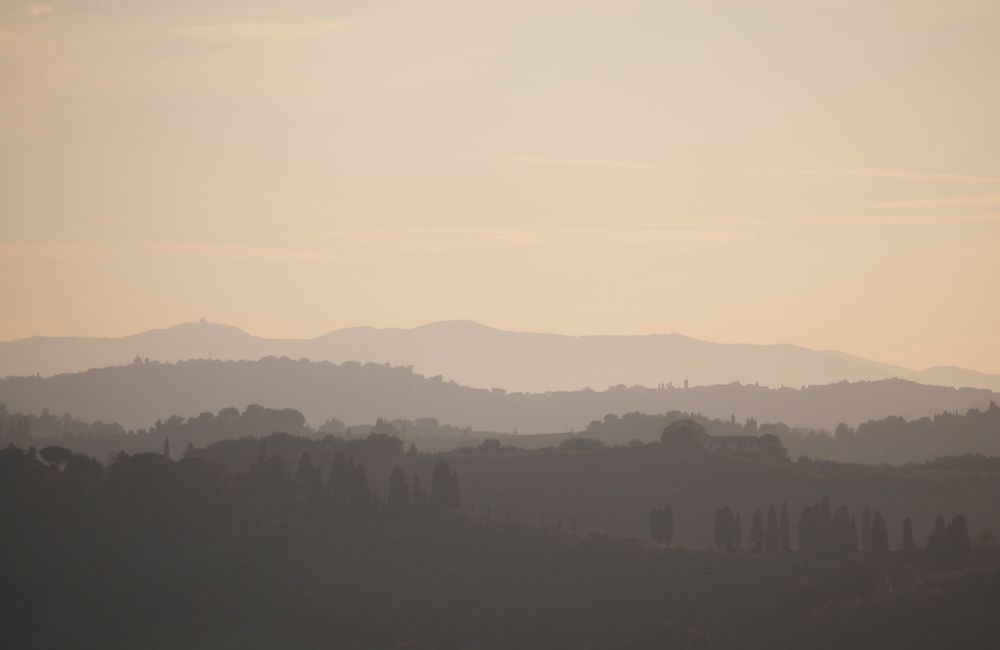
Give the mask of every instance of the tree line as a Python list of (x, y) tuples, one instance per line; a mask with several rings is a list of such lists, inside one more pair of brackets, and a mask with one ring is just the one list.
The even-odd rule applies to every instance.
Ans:
[[(856, 520), (845, 504), (833, 509), (828, 495), (824, 495), (820, 500), (803, 508), (797, 523), (797, 554), (817, 559), (843, 559), (857, 554), (880, 560), (889, 560), (891, 552), (886, 521), (881, 511), (864, 506), (861, 517), (860, 535)], [(957, 514), (949, 522), (943, 514), (936, 517), (934, 528), (926, 543), (926, 555), (929, 563), (941, 567), (961, 565), (970, 556), (971, 544), (964, 514)], [(780, 512), (773, 502), (766, 507), (766, 519), (760, 507), (755, 507), (749, 532), (747, 550), (770, 555), (786, 554), (792, 551), (790, 518), (787, 502), (782, 502)], [(744, 549), (744, 533), (740, 514), (728, 505), (715, 507), (712, 536), (714, 547), (729, 551), (739, 551)], [(672, 507), (668, 502), (664, 508), (650, 510), (648, 518), (652, 540), (669, 545), (673, 541), (674, 527)], [(906, 559), (916, 559), (918, 550), (914, 537), (911, 518), (905, 517), (901, 526), (901, 551)]]
[(220, 500), (251, 505), (262, 501), (318, 506), (336, 515), (362, 517), (389, 515), (404, 516), (411, 512), (441, 512), (460, 509), (461, 504), (460, 485), (457, 473), (447, 462), (438, 462), (433, 469), (429, 491), (424, 491), (418, 473), (409, 482), (400, 466), (393, 469), (385, 499), (369, 485), (365, 465), (342, 451), (335, 453), (325, 482), (320, 469), (307, 452), (301, 455), (294, 471), (290, 471), (280, 454), (267, 454), (263, 444), (256, 459), (245, 472), (228, 471), (224, 466), (190, 457), (176, 461), (170, 460), (168, 443), (162, 453), (118, 454), (106, 465), (85, 455), (54, 445), (38, 450), (30, 447), (27, 451), (10, 444), (0, 452), (0, 514), (6, 514), (25, 494), (36, 499), (34, 506), (42, 508), (60, 500), (64, 506), (92, 498), (130, 511), (135, 504), (135, 514), (162, 506), (177, 512), (197, 512)]

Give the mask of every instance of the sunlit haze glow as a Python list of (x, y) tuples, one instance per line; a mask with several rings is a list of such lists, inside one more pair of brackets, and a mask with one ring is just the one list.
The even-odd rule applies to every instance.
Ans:
[(310, 336), (349, 325), (408, 326), (444, 319), (473, 319), (499, 328), (574, 334), (676, 332), (714, 341), (783, 342), (843, 351), (911, 367), (951, 364), (1000, 372), (1000, 73), (1000, 3), (989, 0), (823, 0), (459, 2), (153, 1), (1, 1), (0, 22), (0, 340), (37, 335), (119, 335), (203, 317), (265, 336)]

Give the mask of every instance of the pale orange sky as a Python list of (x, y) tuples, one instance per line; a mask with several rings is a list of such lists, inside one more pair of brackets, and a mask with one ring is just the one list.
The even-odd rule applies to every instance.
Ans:
[(915, 368), (946, 363), (1000, 373), (1000, 73), (1000, 3), (995, 0), (820, 0), (460, 2), (65, 1), (0, 4), (0, 340), (35, 335), (119, 335), (205, 316), (265, 336), (310, 336), (349, 325), (405, 326), (462, 317), (503, 328), (576, 334), (674, 332), (714, 341), (783, 342), (844, 351)]

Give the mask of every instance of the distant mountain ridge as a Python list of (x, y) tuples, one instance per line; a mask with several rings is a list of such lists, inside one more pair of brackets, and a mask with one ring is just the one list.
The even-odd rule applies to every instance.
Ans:
[(955, 367), (937, 367), (919, 371), (873, 361), (836, 351), (818, 351), (787, 344), (767, 345), (711, 343), (676, 334), (573, 336), (499, 330), (469, 321), (442, 321), (409, 329), (358, 327), (336, 330), (311, 339), (271, 339), (254, 336), (236, 327), (202, 321), (118, 338), (35, 337), (0, 343), (0, 376), (53, 375), (129, 363), (137, 356), (167, 363), (185, 359), (256, 360), (269, 355), (342, 363), (348, 361), (387, 363), (408, 366), (427, 376), (439, 375), (467, 386), (534, 392), (629, 385), (689, 384), (708, 385), (739, 382), (774, 387), (899, 378), (928, 384), (1000, 390), (1000, 374), (987, 374)]
[(979, 389), (931, 386), (895, 379), (776, 389), (744, 384), (656, 388), (616, 386), (599, 392), (589, 389), (540, 393), (509, 392), (501, 389), (477, 389), (417, 373), (409, 368), (377, 364), (315, 362), (271, 356), (257, 361), (190, 360), (175, 363), (143, 362), (45, 378), (23, 377), (0, 379), (0, 400), (11, 411), (39, 413), (46, 408), (57, 414), (68, 412), (85, 420), (117, 421), (130, 429), (175, 415), (191, 416), (232, 406), (242, 409), (251, 404), (299, 410), (313, 426), (333, 417), (349, 423), (374, 422), (378, 417), (408, 419), (434, 417), (445, 423), (487, 431), (533, 433), (580, 431), (609, 413), (663, 413), (674, 410), (739, 421), (752, 417), (760, 422), (784, 422), (791, 426), (833, 429), (841, 420), (850, 425), (894, 415), (911, 419), (947, 412), (987, 409), (992, 401), (1000, 402), (1000, 393)]

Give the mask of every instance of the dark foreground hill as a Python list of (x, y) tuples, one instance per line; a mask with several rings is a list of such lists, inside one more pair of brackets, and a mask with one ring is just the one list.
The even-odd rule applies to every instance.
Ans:
[(408, 329), (359, 327), (337, 330), (312, 339), (271, 339), (258, 337), (231, 326), (205, 322), (187, 323), (119, 338), (36, 337), (0, 343), (0, 376), (67, 373), (127, 363), (137, 356), (163, 362), (197, 358), (252, 361), (268, 355), (336, 362), (367, 361), (412, 367), (428, 376), (440, 374), (470, 386), (534, 392), (578, 389), (588, 386), (600, 389), (623, 383), (655, 386), (663, 383), (709, 385), (738, 381), (774, 387), (899, 378), (930, 384), (1000, 390), (1000, 375), (982, 373), (955, 367), (940, 367), (917, 371), (833, 351), (819, 351), (792, 345), (723, 344), (698, 340), (677, 334), (629, 336), (580, 336), (504, 331), (468, 321), (446, 321)]
[(650, 388), (618, 386), (604, 391), (585, 390), (547, 393), (519, 393), (471, 388), (437, 377), (426, 377), (406, 368), (375, 364), (313, 362), (272, 357), (253, 362), (189, 361), (174, 364), (138, 363), (46, 378), (28, 377), (0, 379), (0, 401), (12, 411), (37, 413), (46, 408), (55, 413), (69, 412), (86, 420), (116, 421), (128, 428), (141, 428), (158, 419), (255, 403), (298, 410), (314, 425), (334, 417), (346, 422), (374, 422), (378, 417), (409, 418), (435, 417), (446, 423), (490, 431), (540, 433), (579, 430), (608, 413), (686, 411), (720, 418), (754, 418), (760, 422), (783, 422), (791, 426), (832, 429), (841, 421), (851, 425), (892, 415), (912, 419), (943, 412), (985, 408), (1000, 395), (986, 390), (928, 386), (900, 380), (873, 381), (778, 389), (736, 384), (711, 386)]
[(449, 426), (435, 419), (377, 420), (373, 423), (348, 426), (338, 420), (328, 420), (318, 427), (310, 427), (301, 413), (292, 409), (271, 409), (252, 404), (243, 411), (231, 407), (186, 418), (175, 415), (151, 424), (148, 428), (126, 431), (119, 423), (87, 422), (66, 414), (60, 416), (44, 410), (39, 414), (12, 413), (0, 402), (0, 447), (12, 443), (24, 448), (57, 445), (101, 459), (122, 451), (133, 453), (160, 451), (171, 444), (176, 451), (247, 437), (261, 437), (277, 432), (318, 439), (330, 435), (353, 439), (363, 439), (371, 433), (382, 433), (426, 453), (474, 447), (487, 442), (523, 450), (585, 445), (621, 446), (659, 441), (667, 425), (680, 420), (695, 419), (711, 436), (776, 436), (784, 443), (788, 456), (873, 464), (901, 464), (929, 461), (946, 456), (1000, 456), (1000, 407), (993, 401), (985, 411), (973, 409), (963, 413), (940, 413), (931, 418), (907, 420), (895, 416), (863, 423), (856, 428), (841, 424), (833, 433), (791, 428), (783, 423), (759, 423), (754, 420), (722, 419), (675, 411), (659, 414), (627, 413), (620, 416), (612, 413), (590, 423), (585, 431), (535, 435), (516, 435)]
[(363, 511), (346, 511), (312, 495), (311, 483), (267, 461), (246, 474), (232, 474), (193, 458), (173, 463), (152, 454), (119, 459), (107, 470), (84, 458), (55, 459), (48, 467), (16, 449), (0, 450), (0, 570), (5, 578), (0, 598), (0, 627), (6, 647), (42, 649), (74, 647), (224, 649), (414, 648), (419, 649), (614, 649), (771, 648), (775, 650), (993, 648), (1000, 642), (1000, 578), (984, 557), (942, 574), (898, 561), (823, 563), (804, 559), (686, 551), (472, 518), (420, 505), (396, 511), (375, 501)]
[(679, 457), (659, 443), (619, 447), (575, 450), (573, 446), (529, 452), (491, 444), (444, 454), (403, 454), (401, 445), (381, 436), (349, 441), (279, 435), (221, 442), (192, 451), (195, 458), (222, 464), (234, 471), (247, 471), (262, 449), (282, 457), (287, 467), (295, 466), (302, 454), (309, 454), (314, 464), (326, 473), (336, 450), (345, 449), (364, 461), (373, 485), (387, 485), (392, 468), (399, 466), (409, 475), (429, 475), (434, 465), (444, 459), (461, 475), (463, 504), (468, 509), (536, 524), (569, 527), (574, 520), (579, 530), (623, 537), (649, 537), (648, 512), (668, 502), (672, 503), (676, 542), (701, 549), (712, 543), (713, 514), (717, 506), (728, 505), (741, 515), (747, 532), (756, 507), (766, 513), (769, 504), (788, 504), (793, 531), (802, 509), (826, 493), (837, 506), (844, 505), (860, 523), (864, 506), (881, 511), (886, 519), (890, 546), (899, 548), (903, 519), (910, 517), (918, 546), (924, 546), (938, 514), (964, 513), (973, 538), (1000, 537), (1000, 472), (962, 464), (896, 467), (815, 461), (773, 461), (761, 458), (713, 456)]

